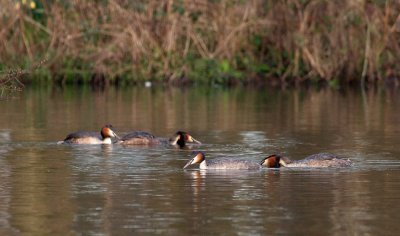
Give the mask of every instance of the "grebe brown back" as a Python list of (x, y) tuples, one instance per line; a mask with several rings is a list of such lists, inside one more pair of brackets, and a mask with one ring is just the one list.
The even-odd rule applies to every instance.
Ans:
[(225, 170), (223, 169), (240, 170), (257, 170), (261, 168), (262, 166), (256, 162), (254, 162), (247, 160), (241, 160), (233, 159), (221, 158), (210, 160), (206, 160), (204, 152), (198, 151), (196, 151), (192, 153), (191, 160), (187, 162), (185, 166), (182, 168), (184, 169), (191, 165), (196, 164), (200, 164), (199, 168), (202, 169), (218, 169)]
[(348, 159), (340, 157), (334, 154), (328, 153), (319, 153), (317, 154), (311, 155), (301, 160), (291, 161), (288, 159), (275, 154), (267, 157), (262, 160), (261, 165), (269, 168), (292, 167), (311, 167), (322, 168), (331, 167), (335, 168), (340, 167), (349, 167), (353, 165), (352, 161)]
[(183, 131), (179, 131), (174, 134), (171, 138), (163, 138), (157, 137), (154, 135), (150, 133), (143, 131), (134, 131), (127, 134), (121, 138), (120, 142), (121, 144), (132, 145), (170, 145), (177, 146), (181, 148), (185, 147), (188, 143), (202, 144), (201, 143), (201, 142), (195, 139), (188, 133)]

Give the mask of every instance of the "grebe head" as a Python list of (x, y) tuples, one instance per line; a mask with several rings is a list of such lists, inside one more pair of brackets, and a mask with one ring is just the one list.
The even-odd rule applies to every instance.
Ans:
[(175, 134), (171, 139), (171, 143), (174, 145), (180, 145), (178, 146), (183, 147), (187, 144), (185, 143), (194, 143), (201, 144), (201, 142), (195, 139), (189, 134), (187, 132), (181, 131), (179, 131), (175, 133)]
[(185, 166), (182, 168), (184, 169), (189, 166), (193, 164), (195, 164), (203, 162), (205, 159), (205, 154), (203, 152), (199, 151), (194, 151), (192, 154), (191, 158), (192, 158), (191, 160), (187, 162)]
[(101, 130), (101, 135), (103, 139), (108, 138), (114, 137), (118, 139), (120, 139), (118, 135), (112, 130), (112, 125), (105, 125)]
[(261, 161), (260, 165), (264, 166), (268, 168), (280, 168), (282, 166), (287, 166), (287, 164), (280, 155), (273, 154), (265, 158)]

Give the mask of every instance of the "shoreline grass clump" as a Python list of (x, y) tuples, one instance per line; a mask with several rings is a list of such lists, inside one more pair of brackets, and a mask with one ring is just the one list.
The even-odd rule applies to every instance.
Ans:
[(345, 0), (341, 1), (301, 0), (276, 1), (202, 0), (198, 1), (180, 0), (159, 0), (136, 1), (112, 0), (86, 1), (82, 0), (70, 1), (23, 0), (19, 1), (0, 0), (0, 68), (4, 71), (10, 68), (26, 69), (45, 58), (46, 62), (25, 79), (34, 82), (43, 78), (60, 83), (136, 83), (147, 80), (169, 83), (235, 84), (256, 83), (300, 83), (306, 81), (326, 81), (330, 83), (371, 83), (390, 80), (397, 81), (397, 76), (400, 72), (400, 22), (400, 2), (393, 0)]

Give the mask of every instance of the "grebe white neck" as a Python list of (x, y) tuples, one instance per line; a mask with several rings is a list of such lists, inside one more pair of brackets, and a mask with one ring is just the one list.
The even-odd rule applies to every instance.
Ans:
[(206, 160), (203, 160), (200, 164), (199, 168), (202, 169), (207, 169), (207, 167)]
[(105, 144), (112, 144), (112, 141), (110, 137), (105, 137), (107, 138), (104, 138), (102, 143)]

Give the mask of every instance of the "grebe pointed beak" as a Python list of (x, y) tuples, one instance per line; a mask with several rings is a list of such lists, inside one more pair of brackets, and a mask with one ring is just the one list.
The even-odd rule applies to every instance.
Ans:
[(184, 169), (191, 165), (195, 157), (193, 158), (189, 161), (187, 162), (183, 168)]
[(190, 137), (192, 141), (193, 142), (197, 144), (201, 144), (201, 142), (195, 139), (191, 136)]
[(204, 161), (205, 161), (205, 156), (203, 152), (195, 151), (194, 151), (192, 155), (193, 155), (191, 160), (187, 162), (185, 166), (182, 168), (184, 169), (192, 164), (201, 163)]
[(264, 165), (265, 161), (265, 159), (264, 159), (259, 163), (262, 167)]
[(119, 140), (120, 140), (120, 138), (114, 131), (110, 129), (112, 136)]

